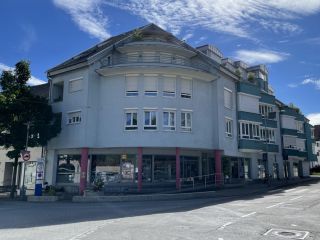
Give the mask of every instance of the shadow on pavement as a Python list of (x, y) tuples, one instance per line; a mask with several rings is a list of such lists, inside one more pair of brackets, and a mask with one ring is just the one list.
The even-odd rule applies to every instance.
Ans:
[[(280, 188), (281, 189), (269, 188), (258, 185), (258, 186), (235, 189), (229, 189), (218, 191), (216, 197), (210, 198), (183, 200), (150, 201), (136, 202), (99, 203), (75, 203), (64, 201), (52, 203), (33, 203), (21, 201), (16, 201), (0, 200), (0, 229), (27, 228), (55, 225), (105, 220), (146, 215), (166, 213), (184, 212), (199, 209), (205, 207), (212, 206), (239, 200), (248, 200), (261, 199), (268, 195), (279, 194), (284, 193), (285, 190), (292, 187), (292, 185)], [(310, 186), (320, 183), (320, 178), (314, 178), (307, 182), (296, 184), (300, 186)]]

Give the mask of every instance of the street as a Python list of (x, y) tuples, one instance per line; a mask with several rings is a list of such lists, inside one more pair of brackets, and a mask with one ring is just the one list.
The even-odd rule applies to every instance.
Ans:
[(67, 202), (45, 203), (31, 203), (19, 201), (0, 201), (0, 240), (20, 239), (25, 240), (44, 239), (57, 240), (136, 239), (187, 239), (246, 240), (255, 239), (320, 239), (320, 182), (309, 182), (298, 186), (278, 189), (265, 193), (248, 195), (244, 197), (229, 196), (206, 199), (163, 201), (129, 202), (115, 203), (75, 203)]

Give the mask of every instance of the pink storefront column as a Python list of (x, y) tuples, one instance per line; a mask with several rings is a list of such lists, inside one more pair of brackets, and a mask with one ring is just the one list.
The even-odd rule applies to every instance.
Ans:
[(176, 189), (179, 190), (181, 189), (180, 172), (180, 148), (177, 147), (176, 150)]
[(221, 186), (223, 183), (222, 166), (222, 151), (224, 150), (214, 150), (215, 167), (215, 185), (217, 186)]
[(80, 165), (81, 169), (80, 176), (80, 187), (79, 189), (80, 191), (81, 196), (86, 188), (87, 182), (87, 178), (88, 160), (88, 148), (82, 148), (81, 151), (81, 160)]
[(142, 165), (143, 167), (142, 160), (143, 152), (142, 147), (138, 147), (138, 192), (141, 192), (142, 188)]

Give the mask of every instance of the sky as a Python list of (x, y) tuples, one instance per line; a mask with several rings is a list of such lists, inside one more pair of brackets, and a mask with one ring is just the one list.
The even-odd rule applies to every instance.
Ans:
[(269, 82), (272, 86), (278, 99), (285, 103), (293, 103), (310, 119), (311, 124), (320, 124), (320, 0), (178, 0), (28, 0), (1, 0), (0, 5), (0, 70), (11, 70), (17, 62), (22, 59), (30, 61), (32, 74), (29, 84), (36, 85), (47, 81), (46, 71), (67, 59), (110, 37), (153, 22), (194, 47), (209, 44), (218, 47), (225, 57), (244, 61), (250, 65), (261, 64), (266, 64), (269, 71)]

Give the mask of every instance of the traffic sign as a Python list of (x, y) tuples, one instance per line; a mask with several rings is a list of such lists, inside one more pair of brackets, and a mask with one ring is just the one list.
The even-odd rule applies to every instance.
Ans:
[(28, 151), (22, 150), (21, 152), (21, 156), (24, 161), (26, 161), (30, 160), (30, 151)]

